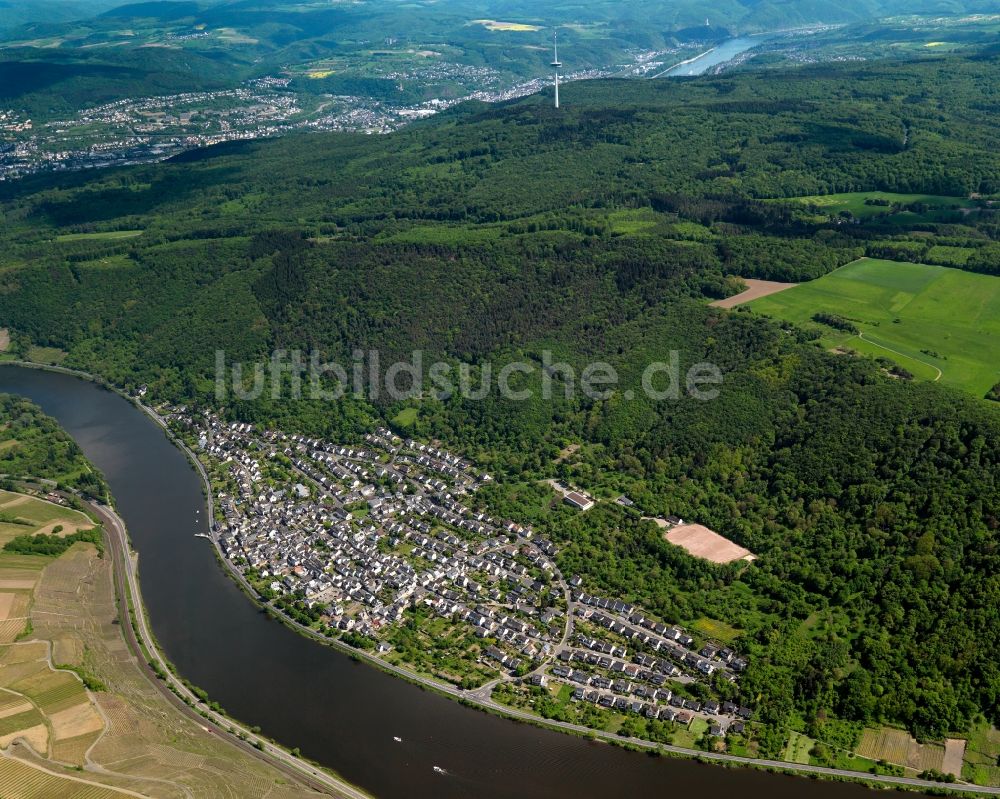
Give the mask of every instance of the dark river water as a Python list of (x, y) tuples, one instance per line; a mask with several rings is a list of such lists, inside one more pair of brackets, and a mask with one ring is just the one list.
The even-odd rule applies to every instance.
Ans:
[[(154, 422), (117, 394), (72, 376), (3, 365), (0, 369), (0, 391), (28, 396), (57, 419), (107, 477), (139, 557), (142, 591), (155, 633), (168, 658), (190, 679), (239, 719), (328, 766), (381, 799), (445, 799), (449, 797), (579, 799), (590, 797), (731, 796), (800, 799), (861, 799), (875, 794), (858, 786), (703, 765), (691, 761), (647, 756), (490, 716), (421, 689), (305, 639), (261, 614), (223, 573), (208, 541), (193, 536), (208, 529), (201, 482), (195, 471)], [(434, 764), (447, 770), (446, 776), (433, 772)]]

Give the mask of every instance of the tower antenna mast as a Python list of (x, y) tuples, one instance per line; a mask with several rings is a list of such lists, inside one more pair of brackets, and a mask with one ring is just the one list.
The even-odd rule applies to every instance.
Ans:
[(559, 107), (559, 68), (562, 65), (558, 57), (557, 31), (554, 31), (553, 36), (553, 41), (554, 53), (553, 60), (551, 65), (554, 69), (554, 107), (558, 109)]

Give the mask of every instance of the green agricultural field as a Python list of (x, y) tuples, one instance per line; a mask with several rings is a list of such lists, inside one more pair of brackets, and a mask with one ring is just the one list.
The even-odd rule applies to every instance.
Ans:
[[(821, 345), (889, 358), (918, 377), (949, 384), (981, 398), (1000, 378), (1000, 278), (932, 265), (861, 259), (818, 279), (748, 304), (754, 311), (821, 331)], [(861, 335), (845, 332), (812, 321), (816, 313), (831, 313), (850, 321), (859, 329)]]

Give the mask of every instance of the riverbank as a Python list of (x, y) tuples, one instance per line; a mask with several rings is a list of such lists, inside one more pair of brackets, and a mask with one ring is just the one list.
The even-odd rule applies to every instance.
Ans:
[(155, 687), (182, 712), (203, 724), (210, 723), (214, 733), (227, 738), (231, 744), (281, 770), (293, 778), (314, 789), (342, 799), (372, 799), (369, 795), (340, 779), (304, 762), (289, 751), (258, 734), (248, 727), (215, 710), (174, 673), (172, 665), (164, 657), (149, 628), (138, 584), (134, 558), (129, 555), (130, 548), (124, 522), (110, 507), (90, 501), (89, 507), (104, 526), (109, 547), (114, 560), (114, 572), (121, 619), (129, 618), (130, 623), (121, 625), (124, 637)]

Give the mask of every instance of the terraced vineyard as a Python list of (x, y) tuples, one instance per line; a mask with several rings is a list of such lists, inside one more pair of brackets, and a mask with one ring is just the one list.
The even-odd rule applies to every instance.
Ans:
[(941, 770), (944, 756), (944, 748), (938, 745), (920, 744), (903, 730), (882, 727), (878, 729), (865, 729), (857, 753), (874, 760), (883, 760), (893, 764), (905, 766), (919, 771)]
[(119, 799), (130, 795), (109, 788), (91, 783), (60, 777), (7, 758), (0, 758), (0, 795), (7, 799), (52, 799), (57, 796), (61, 799)]

